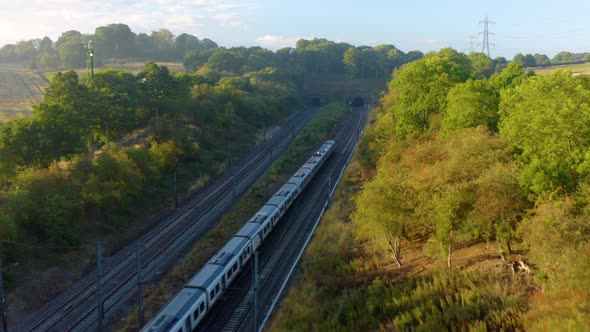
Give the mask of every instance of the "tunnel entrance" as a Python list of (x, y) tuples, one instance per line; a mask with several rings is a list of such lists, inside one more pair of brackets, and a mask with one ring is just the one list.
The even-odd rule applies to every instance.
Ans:
[(356, 107), (361, 107), (365, 105), (363, 98), (356, 96), (358, 97), (353, 98), (352, 103), (351, 101), (351, 106)]
[(311, 99), (311, 106), (314, 107), (320, 107), (322, 103), (321, 104), (321, 99), (317, 97), (315, 97)]

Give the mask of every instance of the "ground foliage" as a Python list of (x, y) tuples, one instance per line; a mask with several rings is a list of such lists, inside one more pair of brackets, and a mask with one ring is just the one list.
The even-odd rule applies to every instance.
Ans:
[(0, 234), (4, 248), (2, 253), (5, 259), (13, 260), (24, 254), (8, 241), (73, 248), (100, 234), (122, 229), (143, 211), (169, 205), (173, 196), (173, 172), (177, 172), (181, 195), (188, 190), (192, 181), (205, 174), (214, 174), (227, 164), (228, 150), (241, 151), (255, 142), (262, 131), (291, 114), (297, 103), (295, 86), (291, 81), (277, 77), (271, 69), (242, 76), (227, 76), (216, 82), (207, 82), (199, 76), (170, 73), (166, 67), (148, 61), (144, 70), (136, 75), (112, 69), (97, 73), (93, 81), (81, 80), (73, 70), (55, 75), (42, 102), (34, 107), (35, 115), (28, 119), (9, 121), (0, 125), (0, 210), (3, 216)]
[[(335, 124), (339, 122), (344, 115), (347, 108), (343, 103), (335, 102), (324, 106), (319, 112), (295, 138), (289, 146), (286, 152), (272, 164), (230, 211), (224, 215), (219, 224), (202, 238), (185, 257), (182, 262), (178, 264), (159, 282), (147, 286), (144, 292), (144, 301), (147, 320), (158, 313), (163, 307), (194, 275), (248, 220), (248, 216), (253, 215), (277, 191), (299, 166), (316, 148), (332, 135)], [(135, 331), (139, 330), (138, 311), (137, 307), (115, 330), (122, 331)]]
[[(345, 213), (327, 218), (327, 231), (319, 233), (310, 247), (300, 283), (303, 291), (291, 291), (273, 327), (289, 330), (443, 329), (508, 330), (532, 329), (537, 330), (584, 330), (589, 324), (590, 259), (588, 152), (588, 96), (590, 89), (588, 77), (559, 71), (545, 76), (525, 76), (517, 63), (509, 63), (502, 72), (489, 73), (489, 61), (445, 49), (396, 70), (377, 110), (376, 120), (362, 139), (358, 155), (360, 168), (356, 171), (363, 187), (354, 197), (354, 208), (344, 209)], [(485, 242), (517, 273), (483, 272), (454, 265), (452, 251), (481, 241)], [(403, 244), (422, 242), (426, 254), (435, 257), (446, 256), (448, 271), (434, 271), (413, 277), (406, 276)], [(388, 268), (370, 263), (378, 257), (389, 259)], [(518, 276), (523, 265), (531, 268), (531, 278)], [(347, 210), (353, 223), (341, 224), (348, 219)], [(332, 253), (327, 257), (319, 257), (320, 252)], [(336, 236), (346, 241), (328, 240)]]

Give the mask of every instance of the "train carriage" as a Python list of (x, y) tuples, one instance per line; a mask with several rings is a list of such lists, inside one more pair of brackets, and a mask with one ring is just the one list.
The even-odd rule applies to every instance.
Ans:
[(159, 315), (146, 326), (143, 330), (150, 332), (163, 332), (168, 331), (181, 332), (189, 332), (193, 330), (205, 315), (207, 311), (206, 296), (205, 292), (199, 289), (189, 288), (183, 288), (170, 302)]
[(141, 331), (160, 332), (166, 331), (179, 332), (188, 332), (193, 330), (204, 317), (206, 313), (219, 298), (224, 291), (251, 257), (252, 253), (258, 249), (263, 241), (322, 165), (333, 150), (334, 141), (328, 139), (275, 194), (267, 202), (236, 234), (185, 286), (183, 290), (176, 295), (157, 316), (144, 327)]

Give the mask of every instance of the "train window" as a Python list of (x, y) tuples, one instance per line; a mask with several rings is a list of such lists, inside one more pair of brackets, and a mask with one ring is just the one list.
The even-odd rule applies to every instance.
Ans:
[(213, 289), (210, 293), (210, 300), (212, 300), (214, 298), (215, 294), (215, 289)]
[(232, 271), (231, 270), (227, 272), (226, 275), (226, 279), (229, 280), (232, 274)]
[(199, 314), (199, 310), (198, 308), (194, 311), (193, 315), (193, 319), (196, 320), (198, 318)]
[(220, 284), (217, 284), (215, 290), (216, 288), (216, 292), (219, 292), (220, 288)]
[(232, 270), (235, 271), (238, 269), (238, 263), (237, 262), (233, 265)]
[(203, 302), (201, 302), (200, 307), (200, 311), (203, 312), (205, 308), (205, 303)]

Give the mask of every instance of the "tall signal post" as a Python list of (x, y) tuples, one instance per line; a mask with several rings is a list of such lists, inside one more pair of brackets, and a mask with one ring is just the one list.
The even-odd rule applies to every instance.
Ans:
[(494, 33), (489, 32), (489, 24), (495, 24), (495, 22), (489, 21), (487, 15), (484, 20), (479, 22), (480, 24), (484, 24), (484, 31), (479, 33), (479, 34), (483, 36), (483, 39), (481, 44), (482, 46), (482, 53), (487, 54), (488, 57), (490, 57), (490, 52), (489, 48), (490, 44), (489, 40), (489, 35), (494, 35)]
[(91, 39), (89, 42), (88, 40), (87, 51), (87, 70), (88, 80), (91, 81), (93, 80), (94, 70), (94, 62), (93, 64), (94, 51)]

